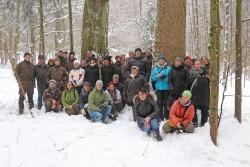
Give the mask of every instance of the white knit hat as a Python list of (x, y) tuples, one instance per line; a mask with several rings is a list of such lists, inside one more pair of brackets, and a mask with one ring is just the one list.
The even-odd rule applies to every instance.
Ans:
[(97, 86), (97, 85), (101, 84), (103, 87), (103, 81), (101, 80), (97, 80), (95, 85)]

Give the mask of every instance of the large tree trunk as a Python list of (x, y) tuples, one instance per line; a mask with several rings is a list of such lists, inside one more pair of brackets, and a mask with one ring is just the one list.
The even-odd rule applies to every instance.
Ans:
[(156, 34), (156, 52), (159, 53), (164, 53), (167, 57), (168, 61), (173, 62), (176, 56), (184, 57), (185, 55), (185, 41), (186, 19), (186, 0), (158, 0), (158, 5), (157, 3), (158, 9), (157, 23)]
[(210, 58), (211, 69), (210, 70), (210, 133), (211, 139), (215, 145), (217, 145), (217, 141), (218, 123), (218, 105), (219, 87), (218, 82), (219, 84), (219, 67), (220, 47), (220, 39), (219, 41), (220, 35), (220, 31), (219, 10), (219, 0), (211, 0), (210, 19), (211, 20), (210, 24), (210, 42), (209, 46)]
[(73, 35), (73, 27), (72, 18), (73, 20), (72, 15), (72, 9), (71, 0), (68, 0), (69, 15), (69, 26), (70, 34), (69, 32), (70, 40), (70, 51), (73, 52), (74, 50)]
[(84, 53), (88, 50), (96, 51), (97, 53), (101, 54), (105, 54), (107, 47), (107, 42), (108, 42), (107, 38), (108, 28), (109, 0), (86, 0), (85, 2), (83, 15), (82, 32), (82, 41), (81, 56), (84, 56)]
[(45, 51), (45, 42), (44, 31), (44, 27), (43, 22), (44, 24), (43, 8), (43, 0), (39, 0), (39, 6), (40, 22), (40, 35), (39, 50), (39, 54), (41, 54), (45, 56), (46, 58)]
[(235, 78), (235, 113), (234, 115), (239, 122), (241, 123), (241, 112), (242, 94), (242, 55), (241, 36), (241, 22), (242, 4), (242, 0), (237, 0), (236, 3), (236, 34), (235, 38), (236, 46), (236, 59)]

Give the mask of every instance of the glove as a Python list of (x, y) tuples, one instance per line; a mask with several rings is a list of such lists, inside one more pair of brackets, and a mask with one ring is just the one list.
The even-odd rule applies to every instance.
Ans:
[(183, 126), (180, 121), (177, 125), (178, 130), (179, 129), (183, 129)]

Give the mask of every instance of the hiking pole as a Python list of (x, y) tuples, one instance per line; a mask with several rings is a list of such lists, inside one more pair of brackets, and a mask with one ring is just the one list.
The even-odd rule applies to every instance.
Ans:
[(12, 67), (12, 71), (14, 72), (14, 75), (19, 85), (21, 92), (22, 93), (24, 97), (24, 101), (26, 105), (27, 109), (28, 107), (28, 112), (29, 112), (32, 118), (34, 118), (34, 115), (30, 108), (29, 104), (26, 98), (25, 92), (22, 85), (19, 77), (15, 69), (14, 64), (14, 63), (11, 56), (9, 54), (7, 50), (7, 54), (9, 55), (9, 59)]

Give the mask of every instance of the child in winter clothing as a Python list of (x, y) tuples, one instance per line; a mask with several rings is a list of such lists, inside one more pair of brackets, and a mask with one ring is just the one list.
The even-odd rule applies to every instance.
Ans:
[(117, 116), (118, 118), (118, 113), (123, 109), (123, 105), (121, 95), (119, 90), (115, 87), (113, 82), (110, 82), (108, 85), (108, 87), (106, 91), (105, 92), (106, 96), (107, 95), (110, 105), (111, 103), (112, 109), (112, 115), (111, 119), (116, 120)]
[(169, 119), (164, 125), (163, 127), (163, 131), (166, 133), (171, 133), (175, 130), (182, 131), (189, 133), (193, 133), (194, 131), (194, 127), (192, 122), (192, 118), (193, 120), (195, 110), (193, 105), (191, 104), (191, 100), (190, 100), (192, 95), (190, 91), (186, 90), (185, 90), (182, 95), (179, 99), (175, 101), (171, 108), (170, 112)]
[(148, 93), (147, 89), (143, 88), (139, 90), (139, 92), (134, 98), (133, 100), (134, 102), (133, 108), (134, 112), (134, 117), (139, 127), (142, 131), (147, 132), (147, 133), (149, 136), (151, 132), (153, 132), (157, 135), (155, 136), (157, 140), (158, 141), (162, 141), (162, 137), (160, 135), (159, 126), (159, 122), (160, 114), (158, 106), (155, 99), (154, 100), (153, 95)]
[(55, 80), (51, 80), (49, 81), (49, 85), (48, 89), (45, 90), (43, 94), (43, 99), (45, 106), (46, 112), (55, 111), (53, 112), (58, 112), (62, 110), (62, 107), (60, 99), (61, 92), (60, 91), (56, 86), (56, 82)]
[(79, 114), (79, 96), (77, 91), (74, 87), (73, 83), (70, 81), (68, 81), (66, 85), (66, 89), (63, 92), (61, 96), (62, 103), (66, 113), (69, 115), (75, 115)]

